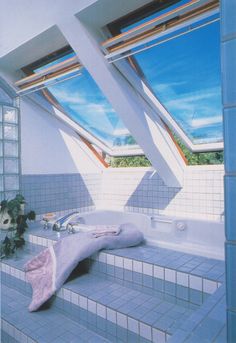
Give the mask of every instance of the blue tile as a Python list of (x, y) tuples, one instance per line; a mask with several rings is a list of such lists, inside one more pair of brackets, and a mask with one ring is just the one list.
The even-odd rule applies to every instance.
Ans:
[(181, 299), (188, 301), (189, 299), (189, 289), (190, 288), (186, 287), (180, 285), (177, 285), (176, 288), (177, 293), (176, 296)]
[(135, 343), (139, 342), (139, 340), (140, 336), (132, 332), (128, 331), (128, 338), (127, 342), (131, 343)]
[(158, 290), (159, 291), (164, 292), (164, 280), (158, 279), (159, 278), (154, 278), (154, 289)]
[(143, 286), (151, 288), (153, 288), (153, 277), (147, 275), (143, 275)]
[(236, 266), (236, 245), (228, 243), (226, 243), (226, 276), (227, 284), (226, 282), (227, 288), (227, 302), (229, 309), (236, 308), (236, 291), (235, 293), (236, 285), (236, 272), (235, 274)]
[(124, 280), (128, 281), (132, 281), (133, 277), (133, 275), (132, 271), (131, 271), (124, 269)]
[(225, 231), (227, 240), (236, 240), (235, 226), (236, 218), (235, 204), (236, 192), (236, 177), (234, 176), (225, 176), (225, 180), (224, 178), (225, 184), (225, 217), (226, 215), (225, 224)]
[(119, 279), (123, 279), (124, 277), (124, 269), (123, 268), (115, 267), (115, 277)]
[(142, 274), (137, 272), (133, 272), (133, 282), (138, 283), (136, 284), (142, 285)]
[(194, 330), (194, 334), (204, 339), (210, 340), (211, 341), (219, 334), (222, 329), (224, 325), (220, 322), (219, 321), (208, 318), (205, 318), (203, 322)]
[(201, 305), (203, 303), (202, 292), (192, 289), (189, 290), (190, 302), (194, 304)]
[(126, 329), (123, 328), (119, 326), (117, 326), (117, 337), (121, 340), (126, 342), (127, 340), (127, 334), (128, 334)]
[(230, 36), (234, 36), (232, 35), (235, 34), (236, 30), (235, 26), (236, 18), (236, 2), (233, 0), (228, 0), (226, 1), (222, 1), (221, 4), (221, 13), (222, 23), (221, 27), (223, 39), (229, 39)]
[[(221, 54), (222, 52), (222, 72), (223, 80), (222, 78), (223, 84), (223, 104), (227, 106), (231, 106), (234, 104), (235, 107), (236, 97), (236, 91), (234, 86), (236, 79), (236, 68), (235, 64), (236, 56), (236, 39), (235, 39), (224, 42), (222, 45)], [(232, 134), (234, 134), (233, 131)]]
[(115, 275), (115, 267), (111, 265), (107, 265), (107, 274), (113, 276)]
[(177, 295), (176, 294), (176, 284), (168, 281), (165, 281), (164, 286), (165, 293), (169, 294), (173, 296)]
[(234, 311), (227, 311), (227, 343), (235, 343), (236, 337), (236, 312)]
[(112, 335), (115, 336), (116, 336), (116, 330), (117, 328), (115, 324), (111, 322), (108, 322), (107, 325), (107, 332)]
[(97, 327), (103, 331), (105, 332), (106, 331), (106, 327), (107, 321), (104, 319), (98, 316), (97, 319)]

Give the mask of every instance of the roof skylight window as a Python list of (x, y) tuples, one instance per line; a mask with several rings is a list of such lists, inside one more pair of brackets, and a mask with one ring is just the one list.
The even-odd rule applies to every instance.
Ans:
[(216, 142), (222, 141), (222, 126), (221, 93), (220, 66), (220, 58), (219, 23), (215, 22), (162, 44), (156, 46), (135, 55), (135, 58), (153, 92), (180, 126), (185, 132), (194, 144)]
[(87, 70), (83, 68), (81, 75), (66, 81), (48, 87), (49, 91), (70, 117), (86, 130), (94, 135), (110, 147), (128, 145), (135, 145), (135, 142), (130, 135), (129, 131), (124, 126), (122, 122), (91, 77)]
[[(108, 61), (120, 67), (116, 62), (126, 58), (134, 66), (137, 73), (162, 106), (164, 110), (161, 118), (188, 143), (190, 148), (197, 146), (197, 151), (218, 150), (223, 147), (222, 140), (222, 114), (220, 68), (220, 38), (219, 15), (219, 4), (217, 0), (183, 0), (173, 2), (169, 7), (157, 8), (156, 12), (137, 18), (136, 23), (131, 13), (132, 20), (126, 17), (127, 25), (120, 19), (121, 24), (119, 30), (116, 22), (116, 35), (102, 43), (102, 48)], [(129, 80), (134, 83), (133, 79), (123, 71), (124, 76)], [(160, 116), (160, 106), (156, 110)]]
[(32, 92), (42, 90), (48, 100), (71, 119), (86, 131), (94, 136), (104, 145), (111, 149), (108, 152), (120, 150), (122, 156), (122, 149), (129, 150), (129, 148), (133, 149), (137, 149), (140, 155), (141, 150), (117, 114), (113, 109), (88, 72), (79, 62), (75, 52), (70, 52), (66, 55), (60, 56), (45, 64), (39, 63), (39, 67), (35, 62), (31, 75), (17, 82), (21, 89), (19, 93), (24, 94), (24, 91)]

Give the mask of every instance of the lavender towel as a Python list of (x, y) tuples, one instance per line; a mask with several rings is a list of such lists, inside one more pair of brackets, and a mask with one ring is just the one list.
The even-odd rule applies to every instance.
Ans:
[(26, 280), (31, 283), (33, 292), (31, 304), (29, 306), (29, 311), (35, 311), (53, 295), (58, 290), (59, 290), (78, 263), (101, 249), (114, 249), (128, 247), (137, 245), (143, 241), (143, 235), (132, 223), (127, 223), (119, 226), (120, 232), (118, 235), (106, 235), (95, 238), (91, 232), (87, 233), (83, 232), (68, 236), (56, 242), (55, 245), (46, 249), (27, 263), (24, 268), (26, 273)]

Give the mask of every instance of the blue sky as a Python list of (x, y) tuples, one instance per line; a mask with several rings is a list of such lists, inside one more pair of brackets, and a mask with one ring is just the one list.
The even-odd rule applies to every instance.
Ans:
[(155, 94), (176, 121), (183, 129), (191, 139), (195, 143), (213, 142), (222, 140), (222, 116), (220, 68), (220, 34), (219, 22), (215, 22), (206, 26), (136, 54), (135, 57), (144, 74), (145, 78)]
[(120, 119), (98, 87), (85, 68), (83, 68), (80, 75), (76, 77), (48, 87), (49, 90), (64, 108), (67, 114), (84, 128), (110, 146), (116, 145), (117, 137), (119, 142), (125, 143), (125, 138), (130, 135), (128, 131)]

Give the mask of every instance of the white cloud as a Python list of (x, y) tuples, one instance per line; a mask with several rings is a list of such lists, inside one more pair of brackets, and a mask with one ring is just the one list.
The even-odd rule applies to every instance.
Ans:
[(130, 134), (127, 128), (123, 127), (125, 128), (118, 128), (114, 130), (113, 135), (116, 136), (130, 135)]
[[(55, 88), (51, 89), (52, 94), (61, 102), (67, 102), (71, 104), (75, 104), (78, 105), (78, 104), (82, 105), (86, 104), (86, 100), (84, 99), (82, 94), (79, 93), (81, 92), (75, 92), (73, 89), (73, 94), (69, 92), (65, 87), (64, 89), (53, 87)], [(50, 91), (50, 86), (49, 89)]]
[(212, 117), (199, 118), (193, 119), (192, 120), (190, 123), (190, 124), (192, 128), (201, 128), (212, 125), (221, 123), (222, 121), (222, 116), (220, 115)]

